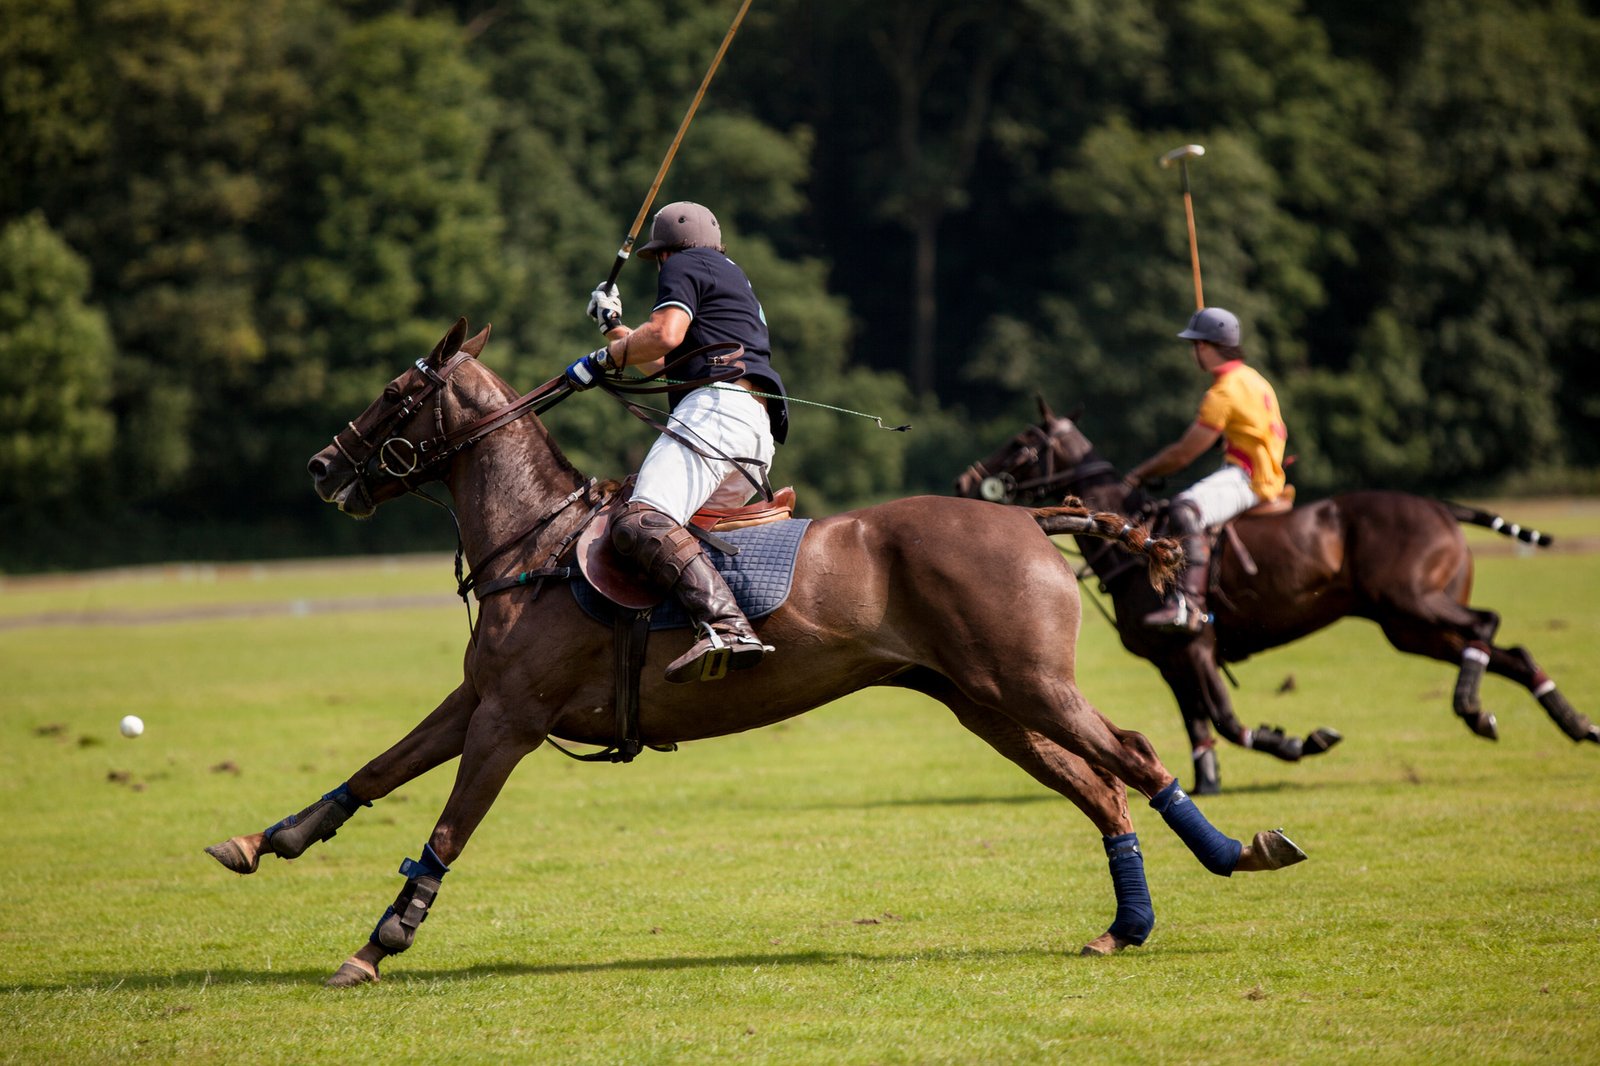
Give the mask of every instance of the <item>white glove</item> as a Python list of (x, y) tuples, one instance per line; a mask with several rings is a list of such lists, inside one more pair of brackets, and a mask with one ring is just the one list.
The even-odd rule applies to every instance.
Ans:
[(622, 313), (622, 298), (618, 289), (608, 288), (605, 283), (593, 290), (586, 311), (589, 317), (596, 321), (603, 334), (621, 325)]

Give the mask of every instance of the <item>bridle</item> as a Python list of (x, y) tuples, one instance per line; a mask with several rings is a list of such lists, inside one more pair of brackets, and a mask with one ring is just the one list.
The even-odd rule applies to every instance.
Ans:
[[(456, 572), (459, 596), (466, 602), (470, 592), (480, 598), (519, 585), (522, 579), (557, 573), (561, 568), (551, 567), (482, 585), (463, 568), (464, 550), (454, 509), (420, 489), (414, 478), (444, 464), (497, 430), (529, 414), (541, 415), (575, 391), (565, 375), (555, 377), (502, 407), (450, 431), (444, 426), (444, 404), (435, 398), (454, 372), (474, 355), (462, 349), (435, 369), (430, 358), (416, 360), (415, 369), (424, 379), (421, 387), (409, 392), (371, 428), (364, 432), (352, 421), (333, 438), (332, 447), (349, 463), (358, 489), (368, 507), (376, 507), (369, 481), (381, 475), (399, 482), (406, 491), (448, 512), (457, 530)], [(640, 380), (606, 379), (599, 383), (601, 390), (618, 399), (631, 413), (666, 433), (672, 430), (651, 420), (646, 410), (624, 397), (628, 394), (664, 392), (672, 388), (729, 382), (742, 373), (742, 365), (732, 365), (744, 351), (738, 343), (720, 342), (683, 354), (658, 372)], [(578, 476), (582, 483), (520, 532), (476, 561), (477, 571), (542, 530), (576, 502), (589, 497), (598, 482)], [(715, 364), (707, 377), (679, 385), (660, 381), (671, 367), (698, 356), (706, 356)], [(435, 435), (414, 442), (398, 433), (432, 401)], [(702, 449), (673, 433), (674, 437), (702, 455)], [(752, 482), (770, 498), (770, 489), (760, 482)], [(599, 511), (599, 502), (590, 507), (590, 520)], [(565, 541), (552, 557), (552, 563), (567, 546)], [(469, 632), (475, 633), (469, 608)]]
[[(433, 402), (435, 435), (415, 442), (396, 432), (421, 411), (461, 365), (475, 356), (460, 350), (435, 370), (427, 358), (416, 360), (415, 368), (425, 380), (422, 388), (408, 393), (376, 426), (363, 433), (353, 421), (333, 437), (333, 446), (352, 467), (358, 488), (369, 504), (374, 503), (368, 479), (381, 474), (400, 482), (409, 492), (417, 491), (410, 478), (440, 465), (501, 427), (530, 413), (541, 414), (571, 393), (571, 387), (564, 377), (554, 378), (507, 405), (453, 430), (445, 430), (443, 403)], [(347, 433), (355, 439), (348, 445), (344, 439)]]
[[(1058, 443), (1077, 428), (1070, 420), (1058, 420), (1053, 429), (1031, 425), (1019, 434), (1014, 443), (1015, 451), (1007, 450), (986, 462), (974, 462), (962, 475), (974, 475), (978, 480), (978, 495), (989, 502), (1030, 504), (1064, 495), (1094, 479), (1116, 474), (1111, 464), (1090, 452), (1086, 459), (1060, 471), (1056, 468)], [(1036, 464), (1041, 469), (1037, 476), (1019, 480), (1017, 472)], [(1009, 460), (1003, 469), (991, 470), (989, 465), (1002, 459)]]

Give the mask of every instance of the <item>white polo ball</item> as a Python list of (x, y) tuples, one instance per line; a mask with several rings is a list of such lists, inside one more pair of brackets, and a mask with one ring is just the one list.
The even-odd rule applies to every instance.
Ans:
[(140, 717), (133, 715), (124, 716), (119, 725), (120, 732), (124, 737), (133, 738), (140, 736), (144, 730), (144, 723)]

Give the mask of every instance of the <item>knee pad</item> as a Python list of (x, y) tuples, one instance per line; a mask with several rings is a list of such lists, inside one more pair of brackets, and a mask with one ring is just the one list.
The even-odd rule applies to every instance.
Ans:
[(676, 584), (684, 569), (701, 552), (696, 538), (668, 515), (642, 504), (629, 504), (613, 522), (610, 534), (612, 546), (620, 555), (631, 562), (648, 578), (669, 590)]
[(1173, 535), (1187, 535), (1203, 532), (1205, 527), (1199, 505), (1192, 500), (1180, 496), (1169, 505), (1169, 524)]

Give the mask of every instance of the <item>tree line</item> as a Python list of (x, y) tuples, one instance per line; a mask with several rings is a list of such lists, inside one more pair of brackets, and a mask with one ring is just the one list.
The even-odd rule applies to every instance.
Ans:
[[(1600, 458), (1600, 164), (1600, 17), (1578, 0), (1133, 0), (1113, 5), (1067, 0), (756, 0), (658, 198), (708, 203), (765, 304), (781, 369), (800, 405), (776, 472), (813, 515), (913, 491), (945, 492), (954, 473), (1018, 429), (1038, 394), (1080, 418), (1107, 456), (1127, 466), (1183, 428), (1204, 385), (1176, 333), (1194, 305), (1178, 175), (1155, 164), (1174, 145), (1205, 144), (1190, 170), (1206, 299), (1241, 315), (1249, 354), (1280, 387), (1301, 493), (1376, 486), (1440, 492), (1595, 485)], [(582, 306), (612, 260), (737, 2), (264, 0), (249, 5), (188, 0), (0, 0), (0, 472), (1, 568), (94, 565), (143, 559), (437, 547), (448, 538), (429, 508), (391, 508), (378, 523), (350, 524), (310, 496), (303, 462), (460, 315), (495, 326), (486, 361), (522, 389), (544, 381), (598, 340)], [(580, 468), (612, 477), (636, 466), (651, 435), (594, 393), (552, 411), (550, 426)], [(630, 322), (648, 312), (655, 279), (640, 262), (620, 275)], [(903, 436), (833, 407), (915, 425)]]

